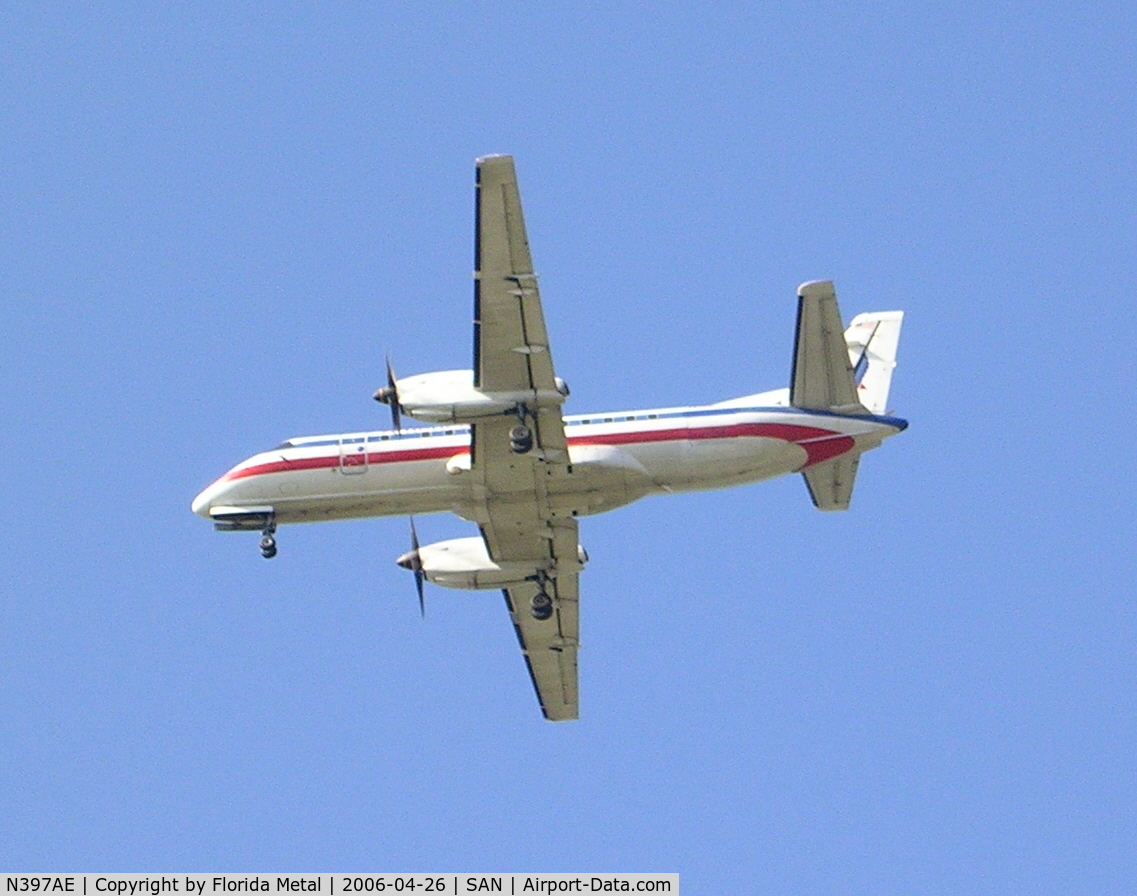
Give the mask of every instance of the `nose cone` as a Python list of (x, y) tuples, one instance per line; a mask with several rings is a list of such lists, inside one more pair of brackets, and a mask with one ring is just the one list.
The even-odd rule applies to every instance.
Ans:
[(191, 507), (192, 512), (197, 515), (208, 518), (209, 514), (209, 489), (206, 489), (197, 496), (193, 501)]
[(191, 509), (193, 513), (206, 519), (210, 519), (210, 508), (216, 503), (216, 499), (222, 486), (221, 482), (215, 482), (202, 491), (200, 494), (195, 497), (191, 505)]
[(416, 570), (421, 568), (421, 560), (417, 550), (412, 550), (399, 557), (396, 561), (397, 565), (408, 570)]

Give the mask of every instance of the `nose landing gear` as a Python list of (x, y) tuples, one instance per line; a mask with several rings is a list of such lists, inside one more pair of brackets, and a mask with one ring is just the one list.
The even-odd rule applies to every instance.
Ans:
[(277, 555), (277, 544), (274, 536), (275, 528), (275, 524), (271, 524), (263, 530), (263, 536), (259, 544), (261, 554), (264, 559), (271, 559)]

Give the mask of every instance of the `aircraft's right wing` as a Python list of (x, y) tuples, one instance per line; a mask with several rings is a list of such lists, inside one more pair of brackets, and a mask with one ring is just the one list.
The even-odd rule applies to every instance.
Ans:
[(824, 410), (850, 414), (864, 414), (869, 413), (859, 400), (833, 284), (829, 281), (812, 281), (800, 285), (798, 292), (799, 301), (793, 365), (790, 390), (790, 406), (812, 410)]

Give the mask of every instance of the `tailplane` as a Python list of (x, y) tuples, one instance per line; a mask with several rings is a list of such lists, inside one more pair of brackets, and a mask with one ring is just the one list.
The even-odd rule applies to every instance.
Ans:
[(848, 509), (859, 463), (860, 453), (852, 452), (835, 459), (801, 470), (812, 501), (817, 509), (825, 511)]
[(868, 414), (860, 402), (846, 343), (842, 335), (842, 324), (833, 284), (829, 281), (811, 281), (801, 285), (798, 290), (798, 305), (794, 352), (790, 384), (790, 405), (802, 409), (850, 414)]

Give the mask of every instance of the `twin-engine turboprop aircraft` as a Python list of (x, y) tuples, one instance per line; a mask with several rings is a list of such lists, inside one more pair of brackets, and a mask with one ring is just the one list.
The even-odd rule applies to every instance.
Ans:
[[(579, 543), (577, 518), (617, 508), (647, 495), (734, 486), (801, 471), (814, 504), (823, 511), (848, 508), (860, 455), (908, 426), (885, 411), (903, 315), (899, 310), (857, 315), (844, 334), (832, 282), (814, 280), (799, 287), (796, 338), (790, 387), (704, 406), (561, 416), (569, 388), (555, 374), (511, 156), (490, 156), (477, 161), (473, 369), (397, 378), (388, 364), (388, 383), (373, 396), (392, 407), (393, 430), (295, 438), (241, 462), (198, 495), (191, 508), (221, 529), (262, 531), (261, 550), (266, 559), (275, 555), (278, 524), (449, 511), (478, 524), (480, 535), (419, 546), (412, 523), (412, 549), (396, 562), (414, 573), (421, 606), (423, 580), (455, 589), (502, 589), (545, 718), (559, 720), (578, 718), (578, 579), (588, 557)], [(427, 428), (402, 428), (403, 415), (434, 425)]]

